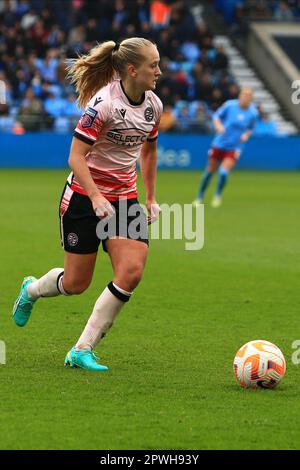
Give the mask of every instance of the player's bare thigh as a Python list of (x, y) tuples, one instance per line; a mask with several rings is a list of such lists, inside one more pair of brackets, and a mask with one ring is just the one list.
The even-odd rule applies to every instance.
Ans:
[(85, 291), (89, 286), (91, 282), (92, 278), (97, 257), (97, 252), (89, 254), (82, 254), (70, 253), (65, 251), (64, 261), (64, 265), (63, 286), (66, 292), (70, 294), (79, 294)]
[(208, 159), (206, 171), (211, 172), (209, 173), (214, 173), (218, 168), (220, 164), (220, 160), (213, 156), (213, 151), (211, 148), (208, 154), (209, 158)]
[(121, 288), (129, 292), (133, 291), (141, 279), (146, 263), (148, 251), (148, 245), (143, 242), (135, 240), (118, 237), (119, 238), (110, 239), (106, 241), (106, 247), (111, 260), (114, 273), (114, 282)]
[(231, 171), (236, 164), (236, 159), (229, 157), (225, 157), (227, 158), (224, 158), (220, 166), (220, 167), (225, 169), (229, 171)]

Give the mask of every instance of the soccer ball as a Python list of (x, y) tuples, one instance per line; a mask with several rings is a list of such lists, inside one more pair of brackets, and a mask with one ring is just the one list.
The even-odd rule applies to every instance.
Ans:
[(251, 388), (274, 388), (281, 380), (284, 377), (286, 369), (286, 365), (284, 356), (279, 348), (270, 342), (263, 340), (255, 340), (247, 343), (238, 350), (234, 359), (234, 372), (237, 380), (241, 386)]

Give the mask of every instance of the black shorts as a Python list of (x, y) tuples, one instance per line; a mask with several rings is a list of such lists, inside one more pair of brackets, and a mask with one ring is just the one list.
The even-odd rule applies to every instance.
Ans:
[(106, 252), (105, 240), (109, 238), (120, 237), (137, 240), (148, 244), (148, 233), (147, 218), (137, 199), (119, 200), (110, 204), (115, 208), (115, 215), (106, 221), (100, 219), (95, 214), (91, 201), (89, 197), (70, 190), (70, 186), (66, 185), (60, 204), (60, 220), (61, 242), (64, 250), (71, 253), (86, 254), (97, 252), (101, 241), (103, 242), (103, 248)]

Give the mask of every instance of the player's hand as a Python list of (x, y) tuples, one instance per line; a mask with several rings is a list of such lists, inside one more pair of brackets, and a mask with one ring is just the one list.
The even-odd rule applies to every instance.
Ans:
[(246, 133), (245, 133), (241, 135), (240, 140), (242, 142), (247, 142), (249, 138), (249, 135)]
[(97, 217), (101, 218), (108, 218), (112, 217), (115, 213), (115, 209), (105, 197), (101, 195), (92, 198), (92, 202), (93, 208)]
[(225, 129), (223, 125), (222, 127), (221, 123), (220, 125), (218, 125), (216, 129), (217, 133), (221, 135), (225, 133)]
[(146, 201), (146, 206), (148, 213), (147, 221), (148, 225), (158, 220), (161, 210), (159, 204), (155, 201)]

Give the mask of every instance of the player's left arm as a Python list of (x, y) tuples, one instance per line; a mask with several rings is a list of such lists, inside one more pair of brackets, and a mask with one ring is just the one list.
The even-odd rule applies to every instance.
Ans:
[(144, 184), (146, 195), (146, 205), (149, 215), (148, 222), (151, 223), (158, 219), (160, 211), (159, 205), (156, 199), (156, 187), (157, 165), (157, 139), (149, 141), (145, 141), (143, 145), (141, 150), (140, 163), (141, 174)]
[(247, 130), (249, 131), (244, 132), (241, 136), (240, 138), (241, 142), (247, 142), (249, 139), (253, 131), (251, 130)]
[(255, 127), (257, 119), (258, 114), (256, 110), (253, 112), (253, 116), (251, 122), (251, 123), (248, 130), (242, 134), (240, 138), (241, 142), (247, 142), (251, 136)]

